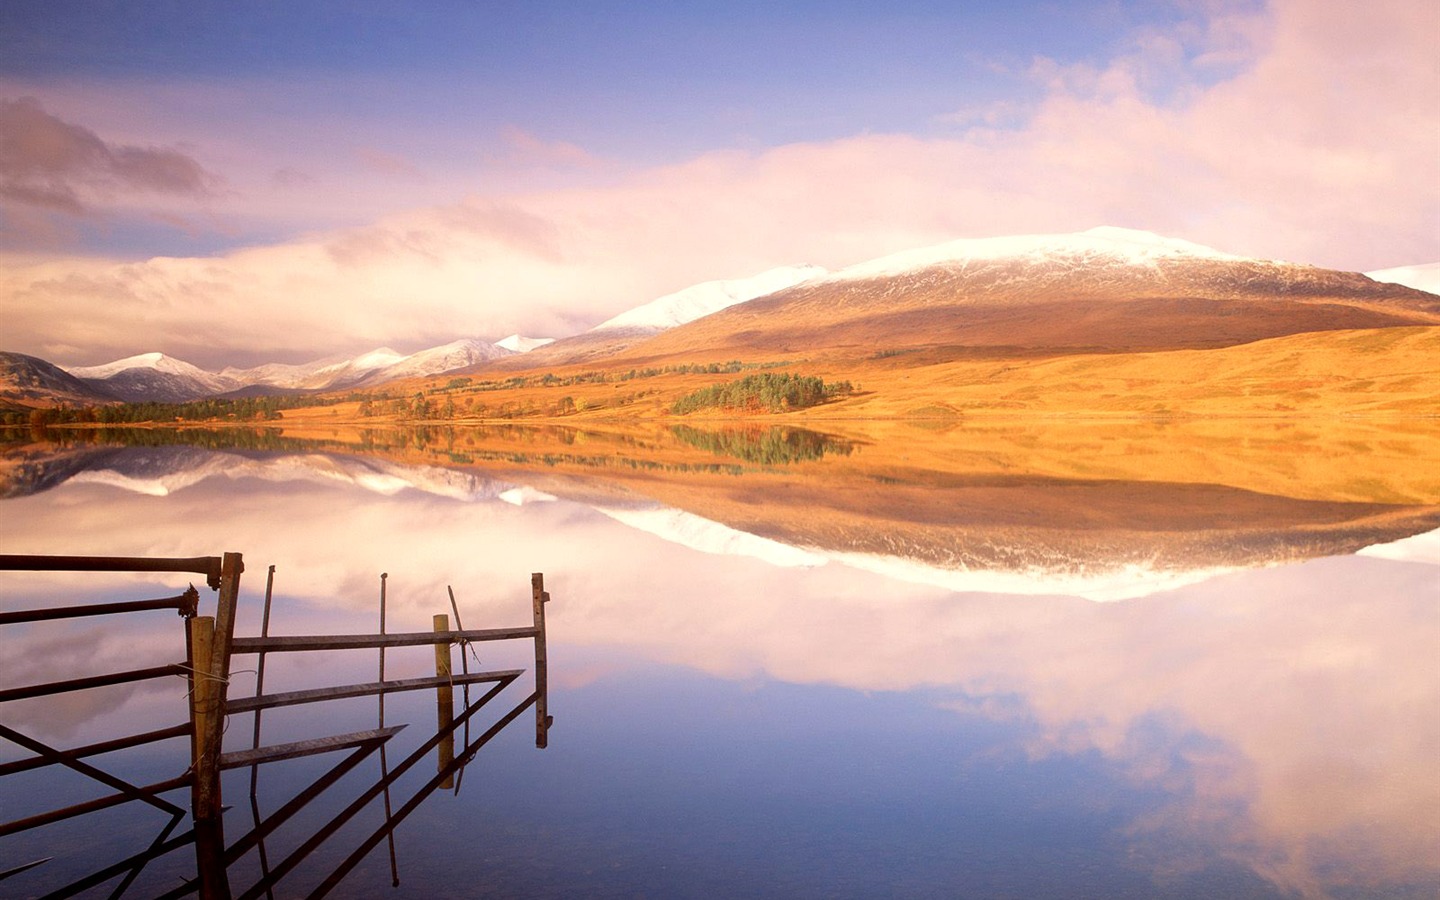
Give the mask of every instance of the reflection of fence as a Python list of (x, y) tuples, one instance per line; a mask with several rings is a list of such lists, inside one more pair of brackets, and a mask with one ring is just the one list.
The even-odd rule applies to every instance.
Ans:
[[(249, 899), (265, 894), (374, 799), (384, 795), (385, 820), (312, 890), (311, 896), (324, 896), (438, 787), (447, 787), (487, 742), (533, 705), (536, 715), (536, 746), (546, 747), (549, 726), (543, 576), (532, 575), (533, 624), (519, 628), (464, 630), (451, 594), (457, 629), (450, 630), (446, 616), (436, 616), (433, 632), (386, 634), (382, 577), (380, 633), (368, 635), (269, 636), (271, 590), (268, 583), (261, 636), (234, 637), (242, 559), (239, 553), (182, 559), (0, 556), (0, 570), (199, 573), (217, 593), (214, 616), (199, 616), (199, 595), (194, 586), (172, 598), (0, 612), (0, 626), (173, 608), (185, 619), (185, 662), (0, 690), (0, 710), (4, 703), (180, 675), (190, 682), (189, 720), (184, 724), (61, 750), (0, 723), (0, 737), (34, 755), (0, 765), (0, 777), (59, 765), (106, 786), (112, 794), (0, 824), (0, 838), (136, 801), (156, 808), (171, 817), (146, 849), (67, 884), (45, 896), (66, 897), (115, 881), (111, 897), (122, 896), (135, 882), (149, 862), (193, 844), (196, 876), (162, 897), (231, 898), (231, 867), (255, 850), (261, 878), (238, 896)], [(354, 648), (379, 649), (380, 664), (378, 681), (278, 693), (263, 694), (265, 655)], [(261, 746), (261, 714), (267, 709), (363, 696), (379, 697), (380, 721), (375, 729)], [(381, 777), (272, 867), (264, 840), (377, 750), (381, 753)], [(470, 642), (533, 639), (536, 665), (534, 690), (471, 741), (471, 719), (524, 672), (520, 669), (470, 672), (463, 650)], [(436, 689), (437, 733), (392, 768), (385, 756), (386, 743), (405, 726), (384, 726), (383, 697), (390, 692)], [(188, 735), (190, 767), (178, 776), (148, 785), (135, 785), (85, 760)], [(256, 797), (256, 778), (260, 764), (338, 751), (350, 752), (269, 816), (261, 817)], [(251, 768), (251, 829), (227, 843), (220, 773), (246, 767)], [(434, 645), (437, 676), (386, 681), (383, 658), (387, 647)], [(237, 654), (259, 655), (255, 697), (228, 697), (231, 657)], [(432, 752), (438, 753), (437, 773), (395, 810), (389, 789)], [(227, 716), (254, 713), (253, 741), (249, 750), (222, 751)], [(186, 810), (161, 796), (189, 786), (191, 830), (175, 835)], [(14, 878), (49, 861), (45, 858), (7, 865), (0, 880)], [(462, 674), (451, 672), (450, 647), (461, 643)], [(452, 696), (455, 685), (464, 692), (463, 709), (455, 715)], [(487, 686), (479, 698), (470, 702), (470, 685)], [(463, 729), (464, 745), (456, 753), (454, 736)]]

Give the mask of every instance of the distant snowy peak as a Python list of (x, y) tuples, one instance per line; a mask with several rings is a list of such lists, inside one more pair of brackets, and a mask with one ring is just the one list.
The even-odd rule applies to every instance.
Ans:
[(614, 329), (645, 329), (659, 331), (685, 324), (736, 304), (774, 293), (807, 281), (818, 279), (827, 274), (826, 269), (808, 265), (773, 269), (748, 278), (706, 282), (666, 295), (614, 317), (593, 328), (592, 332)]
[(526, 353), (554, 342), (555, 338), (536, 338), (524, 337), (517, 333), (506, 337), (496, 342), (496, 346), (514, 353)]
[(244, 370), (226, 369), (222, 374), (245, 384), (291, 389), (316, 390), (340, 389), (364, 385), (372, 385), (395, 379), (439, 374), (508, 355), (508, 351), (483, 340), (463, 339), (405, 356), (389, 348), (378, 348), (355, 357), (328, 358), (301, 365), (271, 364)]
[(363, 379), (363, 383), (375, 383), (402, 378), (435, 375), (510, 355), (511, 351), (485, 341), (473, 339), (463, 339), (397, 359), (380, 367)]
[(1149, 232), (1102, 225), (1080, 233), (1017, 236), (958, 240), (934, 246), (904, 251), (842, 269), (831, 276), (831, 280), (855, 280), (895, 276), (934, 267), (963, 267), (972, 262), (1016, 261), (1039, 264), (1052, 262), (1077, 263), (1109, 262), (1137, 266), (1152, 266), (1163, 260), (1242, 261), (1246, 259), (1183, 240), (1163, 237)]
[(106, 364), (86, 367), (67, 367), (66, 371), (78, 378), (89, 379), (106, 379), (129, 370), (145, 369), (168, 374), (204, 378), (213, 378), (218, 377), (189, 363), (169, 357), (159, 352), (150, 352), (132, 356)]
[(389, 367), (405, 361), (407, 357), (389, 348), (382, 347), (354, 358), (347, 363), (348, 367), (355, 369), (379, 369)]
[(127, 401), (147, 401), (182, 402), (234, 390), (244, 385), (229, 376), (210, 373), (184, 361), (172, 358), (157, 351), (134, 356), (97, 366), (69, 368), (65, 371), (90, 385)]
[(1440, 295), (1440, 263), (1423, 264), (1391, 268), (1363, 273), (1374, 281), (1397, 284), (1434, 294)]

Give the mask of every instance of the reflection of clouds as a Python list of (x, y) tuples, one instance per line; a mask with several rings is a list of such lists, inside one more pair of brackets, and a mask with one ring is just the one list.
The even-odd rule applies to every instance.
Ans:
[[(259, 605), (266, 563), (279, 566), (277, 596), (313, 602), (345, 616), (369, 616), (375, 608), (379, 570), (389, 571), (392, 622), (447, 609), (446, 586), (454, 584), (468, 627), (523, 623), (529, 618), (528, 572), (546, 572), (554, 678), (584, 683), (593, 673), (567, 672), (565, 646), (593, 648), (607, 658), (685, 665), (726, 678), (766, 678), (863, 690), (932, 689), (960, 708), (1028, 716), (1041, 730), (1025, 748), (1033, 756), (1098, 752), (1143, 786), (1163, 789), (1174, 802), (1131, 827), (1231, 853), (1284, 886), (1312, 893), (1350, 878), (1358, 890), (1398, 879), (1436, 877), (1429, 853), (1438, 836), (1432, 812), (1440, 806), (1440, 778), (1432, 769), (1440, 744), (1440, 677), (1433, 654), (1440, 637), (1434, 609), (1440, 578), (1433, 566), (1354, 556), (1227, 574), (1134, 603), (1096, 605), (1075, 598), (950, 592), (837, 565), (778, 568), (752, 557), (695, 552), (671, 544), (635, 540), (633, 529), (576, 503), (458, 502), (467, 495), (406, 490), (384, 498), (358, 490), (356, 480), (245, 484), (243, 491), (216, 478), (164, 498), (72, 483), (41, 495), (6, 502), (0, 538), (10, 552), (185, 556), (241, 549), (250, 566), (241, 588), (245, 604)], [(303, 631), (282, 605), (275, 612), (282, 631)]]
[[(0, 687), (12, 688), (185, 662), (184, 622), (172, 611), (152, 612), (5, 627), (0, 634)], [(0, 709), (6, 723), (40, 740), (66, 739), (77, 743), (178, 724), (188, 718), (187, 683), (179, 676), (5, 703)], [(0, 608), (30, 608), (39, 604), (10, 601), (10, 573), (5, 573), (5, 589), (0, 595)], [(132, 592), (123, 599), (144, 599), (172, 594)], [(95, 596), (69, 597), (70, 602), (94, 602)], [(97, 586), (96, 576), (90, 575), (90, 590)]]

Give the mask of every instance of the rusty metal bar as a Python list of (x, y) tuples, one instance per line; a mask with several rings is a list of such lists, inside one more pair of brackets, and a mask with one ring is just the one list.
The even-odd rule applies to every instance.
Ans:
[(90, 778), (128, 795), (133, 799), (140, 800), (172, 814), (181, 808), (150, 795), (149, 789), (139, 788), (112, 775), (87, 764), (0, 723), (0, 736), (34, 753), (53, 760)]
[[(382, 744), (380, 748), (381, 778), (387, 782), (383, 795), (383, 806), (386, 822), (390, 820), (392, 809), (391, 793), (388, 781), (389, 771), (386, 745)], [(380, 576), (379, 619), (379, 632), (382, 637), (386, 634), (387, 600), (387, 589), (388, 573), (382, 572)], [(388, 848), (392, 887), (399, 887), (398, 861), (393, 836), (388, 845)], [(381, 683), (385, 682), (386, 647), (382, 645), (378, 651), (378, 678)], [(378, 726), (383, 728), (385, 719), (385, 695), (383, 691), (377, 695)]]
[[(272, 814), (226, 849), (223, 860), (227, 866), (237, 861), (253, 848), (263, 844), (264, 839), (353, 769), (385, 742), (383, 740), (370, 742), (359, 747)], [(156, 900), (175, 900), (196, 892), (198, 883), (191, 881), (161, 896)], [(263, 878), (271, 883), (265, 888), (266, 893), (278, 878), (266, 872)], [(185, 837), (193, 840), (193, 833)], [(167, 846), (163, 852), (173, 849)]]
[(183, 818), (183, 811), (176, 813), (151, 843), (150, 847), (136, 859), (126, 875), (111, 893), (111, 900), (117, 900), (125, 893), (147, 864), (157, 856), (157, 849), (165, 844), (166, 840)]
[[(427, 757), (445, 735), (438, 733), (415, 750), (383, 779), (370, 787), (298, 847), (276, 867), (268, 878), (264, 878), (240, 895), (239, 900), (254, 900), (269, 887), (283, 878), (319, 846), (379, 795), (388, 786), (401, 777), (413, 766)], [(451, 730), (470, 718), (517, 678), (519, 674), (495, 685), (452, 723)]]
[[(391, 834), (400, 823), (461, 767), (474, 757), (484, 746), (537, 700), (539, 693), (533, 693), (504, 715), (472, 743), (467, 745), (463, 754), (443, 768), (412, 796), (381, 829), (373, 833), (355, 849), (348, 858), (308, 895), (310, 900), (318, 900), (328, 894), (369, 852), (384, 837)], [(454, 727), (448, 731), (453, 735)]]
[[(251, 698), (239, 698), (228, 705), (229, 711), (235, 713), (247, 712), (259, 708), (268, 708), (337, 699), (371, 696), (376, 694), (435, 688), (452, 681), (448, 678), (424, 677), (420, 678), (337, 686), (279, 693)], [(494, 682), (513, 679), (524, 673), (522, 669), (481, 672), (463, 677), (470, 683)], [(461, 678), (455, 678), (453, 683), (460, 683)]]
[[(143, 745), (189, 734), (191, 729), (187, 723), (168, 728), (61, 751), (72, 758), (79, 759)], [(33, 758), (0, 764), (0, 777), (47, 766), (59, 763), (38, 756)]]
[(316, 635), (272, 636), (267, 638), (241, 637), (233, 639), (231, 650), (235, 654), (324, 650), (362, 649), (387, 647), (430, 645), (443, 642), (474, 641), (493, 641), (535, 637), (537, 632), (535, 627), (519, 627), (460, 631), (403, 633), (359, 635)]
[(0, 703), (86, 689), (122, 684), (168, 676), (185, 675), (185, 667), (179, 663), (169, 665), (49, 683), (28, 686), (0, 691)]
[(387, 738), (365, 743), (264, 820), (259, 826), (239, 839), (226, 850), (225, 859), (227, 865), (235, 862), (252, 848), (262, 844), (263, 840), (311, 802), (384, 744)]
[[(275, 565), (269, 565), (267, 575), (267, 581), (260, 636), (264, 638), (268, 637), (273, 595)], [(262, 651), (258, 654), (255, 696), (263, 695), (266, 663), (266, 653)], [(262, 710), (256, 710), (253, 725), (252, 750), (260, 747), (262, 724)], [(250, 784), (251, 798), (255, 797), (257, 790), (257, 770), (252, 770)]]
[(52, 860), (54, 857), (44, 857), (6, 870), (0, 871), (0, 881), (1, 881), (29, 870)]
[[(457, 631), (463, 631), (464, 627), (460, 615), (452, 586), (447, 585), (447, 591), (452, 611), (455, 617), (455, 626)], [(460, 641), (460, 655), (463, 675), (469, 675), (467, 652), (475, 653), (468, 641)], [(463, 783), (464, 767), (462, 766), (457, 773), (453, 791), (457, 797)], [(462, 692), (463, 704), (468, 706), (470, 701), (469, 685), (462, 682)], [(470, 744), (470, 728), (468, 720), (464, 727), (463, 744)], [(479, 665), (478, 653), (476, 655), (477, 665)]]
[(145, 611), (163, 609), (173, 609), (187, 617), (195, 615), (198, 602), (198, 592), (192, 587), (185, 592), (174, 597), (148, 600), (129, 601), (4, 612), (0, 612), (0, 625), (4, 625)]
[(29, 555), (0, 554), (0, 570), (29, 571), (122, 572), (185, 572), (205, 575), (211, 590), (219, 590), (222, 574), (222, 557), (156, 558)]
[[(268, 637), (273, 598), (274, 577), (276, 568), (273, 564), (268, 567), (260, 637)], [(250, 786), (249, 801), (254, 829), (260, 828), (261, 818), (258, 797), (258, 776), (259, 768), (258, 761), (250, 766)], [(254, 694), (258, 696), (263, 694), (266, 665), (266, 653), (262, 651), (258, 654), (256, 683)], [(261, 744), (263, 710), (257, 709), (254, 713), (252, 751), (259, 751)], [(270, 869), (267, 849), (262, 838), (258, 846), (258, 854), (262, 875), (268, 875)], [(267, 900), (273, 900), (273, 892), (267, 891)], [(223, 770), (226, 756), (222, 754), (221, 766)]]
[(189, 775), (183, 775), (168, 780), (141, 787), (126, 784), (120, 792), (48, 812), (0, 824), (0, 838), (136, 800), (148, 802), (173, 815), (184, 813), (180, 808), (160, 800), (155, 795), (184, 787), (190, 783)]
[[(138, 862), (146, 862), (160, 857), (193, 842), (194, 834), (193, 829), (179, 836), (155, 845), (145, 851), (123, 860), (43, 896), (40, 900), (60, 900), (74, 896), (84, 891), (101, 884), (130, 869)], [(193, 883), (184, 893), (192, 893), (195, 889)]]

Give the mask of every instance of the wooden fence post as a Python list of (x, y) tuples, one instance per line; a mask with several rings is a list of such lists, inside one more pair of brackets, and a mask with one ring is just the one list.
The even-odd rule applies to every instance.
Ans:
[(192, 742), (191, 799), (199, 895), (204, 900), (229, 898), (228, 881), (225, 877), (223, 830), (220, 826), (219, 773), (219, 749), (212, 746), (215, 732), (210, 723), (220, 718), (217, 701), (219, 693), (211, 675), (214, 653), (214, 617), (198, 616), (188, 620), (191, 652), (191, 715), (193, 730)]
[(536, 720), (536, 748), (546, 748), (548, 743), (548, 729), (553, 720), (548, 714), (548, 678), (544, 604), (550, 600), (548, 593), (544, 591), (544, 580), (543, 573), (533, 573), (531, 578), (532, 590), (532, 600), (535, 634), (535, 658)]
[[(453, 686), (448, 682), (452, 675), (452, 654), (448, 636), (444, 641), (437, 640), (434, 646), (436, 677), (446, 679), (446, 683), (437, 686), (437, 734), (447, 734), (437, 747), (437, 772), (445, 772), (454, 760), (453, 703)], [(449, 633), (448, 615), (436, 613), (433, 617), (433, 629), (436, 634)], [(454, 777), (451, 773), (438, 786), (443, 789), (454, 789)]]
[(240, 578), (244, 568), (242, 554), (225, 552), (222, 559), (216, 616), (191, 619), (206, 623), (191, 633), (197, 650), (194, 668), (195, 752), (192, 771), (192, 813), (194, 824), (199, 897), (203, 900), (230, 900), (231, 896), (224, 856), (225, 846), (219, 760), (222, 750), (229, 670)]

